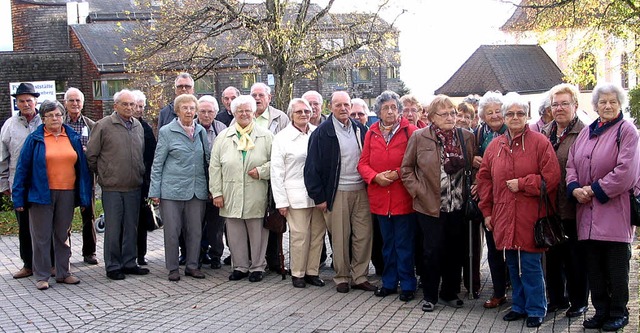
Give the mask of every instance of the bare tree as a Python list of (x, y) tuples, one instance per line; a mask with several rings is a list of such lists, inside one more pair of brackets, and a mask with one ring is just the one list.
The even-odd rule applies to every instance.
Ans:
[(253, 67), (266, 66), (273, 73), (275, 81), (274, 98), (276, 106), (284, 107), (292, 97), (294, 81), (298, 78), (316, 76), (325, 65), (349, 56), (355, 56), (363, 47), (369, 50), (355, 62), (365, 63), (374, 59), (379, 61), (385, 47), (389, 47), (389, 40), (397, 40), (398, 31), (393, 26), (400, 13), (390, 23), (380, 18), (380, 12), (387, 7), (389, 0), (384, 0), (373, 13), (336, 14), (331, 12), (335, 0), (331, 0), (323, 7), (304, 0), (299, 1), (273, 0), (253, 4), (232, 0), (142, 0), (141, 6), (149, 6), (154, 11), (154, 20), (141, 23), (139, 29), (126, 41), (129, 54), (130, 72), (149, 74), (187, 70), (197, 78), (219, 68), (233, 67), (239, 59), (250, 62)]

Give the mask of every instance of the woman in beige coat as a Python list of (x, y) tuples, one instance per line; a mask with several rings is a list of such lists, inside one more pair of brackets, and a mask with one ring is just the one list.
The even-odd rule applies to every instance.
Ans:
[(230, 105), (236, 123), (220, 133), (214, 142), (209, 170), (210, 176), (210, 190), (214, 205), (220, 209), (220, 215), (226, 219), (227, 236), (234, 270), (229, 277), (230, 280), (239, 280), (249, 276), (249, 281), (256, 282), (263, 280), (266, 265), (265, 256), (269, 231), (263, 227), (263, 219), (267, 204), (267, 192), (270, 175), (270, 159), (273, 136), (268, 130), (255, 125), (254, 116), (256, 109), (255, 100), (249, 96), (238, 96)]

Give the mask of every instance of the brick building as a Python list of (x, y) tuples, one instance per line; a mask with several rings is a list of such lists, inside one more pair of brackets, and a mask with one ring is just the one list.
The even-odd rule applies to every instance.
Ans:
[[(81, 89), (85, 95), (84, 113), (93, 119), (98, 119), (111, 112), (113, 94), (123, 88), (131, 88), (129, 80), (132, 76), (125, 71), (126, 61), (124, 39), (138, 26), (138, 21), (151, 19), (153, 8), (137, 7), (132, 0), (83, 0), (79, 2), (64, 0), (11, 0), (13, 32), (13, 52), (0, 52), (0, 121), (4, 121), (10, 114), (9, 82), (55, 80), (58, 99), (62, 100), (62, 93), (72, 86)], [(300, 96), (303, 92), (312, 89), (318, 91), (327, 99), (334, 90), (348, 90), (353, 96), (371, 100), (386, 89), (397, 90), (400, 86), (399, 72), (400, 62), (399, 50), (395, 42), (395, 48), (390, 48), (376, 66), (360, 67), (339, 60), (324, 68), (322, 73), (315, 79), (302, 79), (295, 82), (293, 96)], [(195, 81), (197, 95), (210, 94), (219, 98), (223, 89), (230, 85), (238, 87), (243, 93), (247, 93), (254, 82), (269, 82), (269, 69), (263, 66), (256, 66), (253, 58), (241, 55), (228, 62), (219, 65), (211, 72)], [(167, 97), (156, 105), (150, 104), (152, 113), (158, 112), (160, 108), (173, 95), (172, 80), (174, 72), (163, 77), (165, 84), (160, 90)]]

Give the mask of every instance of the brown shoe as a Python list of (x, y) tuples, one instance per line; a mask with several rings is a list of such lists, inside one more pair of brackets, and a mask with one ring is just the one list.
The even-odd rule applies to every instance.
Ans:
[(352, 289), (357, 289), (365, 291), (370, 291), (375, 292), (377, 289), (378, 288), (367, 281), (365, 281), (365, 282), (351, 286)]
[(348, 293), (350, 288), (348, 283), (339, 283), (336, 287), (337, 292), (342, 293)]
[(56, 275), (56, 269), (55, 267), (51, 267), (50, 274), (51, 277), (55, 277)]
[(33, 273), (32, 269), (31, 269), (24, 267), (17, 272), (16, 272), (13, 276), (14, 279), (18, 279), (28, 277), (33, 275)]
[(36, 288), (39, 290), (45, 290), (49, 288), (49, 284), (48, 281), (37, 281), (36, 284)]
[(98, 261), (95, 254), (90, 255), (84, 256), (84, 260), (83, 258), (84, 263), (88, 264), (89, 265), (97, 265), (98, 263)]
[(179, 281), (180, 279), (180, 274), (178, 269), (170, 271), (170, 272), (168, 276), (168, 280), (171, 281)]
[(56, 279), (57, 284), (58, 283), (71, 284), (78, 284), (80, 283), (80, 279), (75, 276), (71, 275), (70, 275), (63, 279)]
[(488, 309), (495, 308), (506, 303), (506, 296), (504, 296), (499, 298), (493, 297), (490, 299), (484, 302), (483, 306)]
[(205, 274), (203, 273), (198, 269), (188, 270), (190, 269), (185, 269), (185, 276), (190, 276), (194, 278), (200, 279), (204, 279), (205, 278)]

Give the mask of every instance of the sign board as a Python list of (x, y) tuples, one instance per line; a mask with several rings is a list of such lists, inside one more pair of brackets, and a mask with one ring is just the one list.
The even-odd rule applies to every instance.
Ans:
[[(30, 83), (34, 85), (35, 91), (41, 94), (37, 99), (37, 104), (36, 108), (38, 108), (41, 103), (46, 100), (56, 100), (56, 96), (55, 81), (28, 81), (25, 83)], [(17, 100), (11, 95), (12, 115), (16, 115), (19, 111), (17, 104)], [(14, 94), (21, 82), (13, 82), (9, 84), (10, 94)]]

